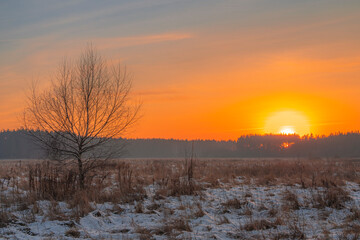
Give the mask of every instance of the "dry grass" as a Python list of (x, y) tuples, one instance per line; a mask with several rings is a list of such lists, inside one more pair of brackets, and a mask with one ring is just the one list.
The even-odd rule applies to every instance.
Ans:
[(135, 224), (133, 224), (135, 228), (135, 232), (139, 234), (139, 239), (141, 240), (145, 240), (152, 239), (152, 235), (151, 230), (145, 228), (134, 223)]
[(350, 209), (351, 213), (351, 214), (347, 216), (347, 220), (350, 222), (355, 221), (360, 221), (360, 209), (356, 206), (354, 206)]
[(301, 208), (297, 195), (293, 192), (289, 190), (286, 190), (283, 194), (283, 199), (284, 203), (283, 207), (287, 210), (297, 210)]
[[(47, 219), (54, 220), (78, 219), (94, 210), (94, 203), (112, 202), (114, 207), (112, 213), (121, 214), (125, 211), (118, 204), (129, 203), (134, 205), (134, 213), (145, 213), (162, 212), (167, 219), (160, 228), (150, 232), (139, 227), (137, 231), (142, 239), (147, 239), (154, 235), (165, 235), (170, 238), (192, 230), (189, 219), (200, 218), (206, 214), (201, 204), (201, 191), (206, 187), (225, 187), (252, 183), (262, 186), (266, 186), (278, 184), (307, 188), (312, 191), (311, 206), (321, 209), (327, 208), (342, 209), (351, 201), (349, 194), (343, 187), (346, 181), (359, 183), (360, 161), (351, 159), (313, 160), (274, 159), (270, 160), (250, 159), (236, 160), (226, 159), (221, 161), (217, 160), (172, 159), (166, 160), (115, 160), (101, 170), (94, 171), (86, 180), (86, 186), (84, 190), (77, 189), (76, 178), (76, 172), (70, 168), (59, 167), (47, 162), (9, 162), (0, 165), (0, 199), (1, 203), (0, 218), (0, 227), (5, 227), (13, 221), (14, 216), (6, 210), (11, 206), (20, 211), (28, 212), (33, 215), (24, 217), (24, 221), (31, 222), (35, 214), (44, 215)], [(253, 198), (251, 192), (244, 192), (243, 198), (238, 197), (225, 200), (222, 205), (226, 212), (240, 210), (238, 214), (247, 215), (250, 220), (240, 228), (247, 231), (274, 229), (284, 224), (281, 218), (286, 210), (296, 211), (307, 206), (304, 201), (303, 206), (294, 192), (289, 190), (282, 193), (283, 207), (272, 207), (266, 209), (269, 219), (255, 219), (257, 209), (251, 209), (245, 204)], [(198, 202), (191, 207), (191, 214), (180, 218), (172, 216), (174, 210), (164, 208), (155, 200), (171, 196), (181, 196), (183, 195), (195, 195)], [(360, 232), (358, 226), (352, 222), (360, 221), (360, 210), (354, 206), (347, 218), (348, 223), (343, 235), (350, 238), (359, 236)], [(280, 233), (273, 239), (279, 239), (285, 236), (291, 239), (305, 239), (304, 229), (295, 220), (286, 224), (290, 232)], [(151, 205), (143, 205), (143, 200), (147, 197), (144, 188), (152, 184), (158, 188)], [(60, 201), (66, 202), (71, 211), (70, 215), (64, 215), (56, 202)], [(39, 208), (38, 200), (48, 200), (50, 204), (47, 209)], [(223, 215), (218, 218), (217, 224), (229, 224), (230, 220)], [(269, 192), (269, 197), (274, 193)]]
[(265, 230), (273, 228), (275, 228), (283, 222), (277, 220), (273, 221), (273, 222), (266, 219), (258, 219), (254, 220), (253, 218), (250, 218), (250, 220), (239, 228), (241, 228), (241, 230), (250, 231)]
[(337, 159), (325, 160), (319, 159), (311, 160), (303, 159), (299, 160), (287, 159), (274, 159), (268, 160), (252, 159), (248, 160), (225, 160), (221, 161), (215, 160), (199, 160), (197, 164), (199, 168), (195, 175), (196, 179), (209, 182), (212, 186), (218, 186), (219, 182), (218, 179), (222, 182), (232, 182), (235, 178), (240, 176), (246, 180), (255, 180), (260, 185), (269, 185), (282, 184), (291, 185), (298, 184), (305, 188), (310, 187), (325, 187), (333, 185), (340, 186), (344, 185), (345, 181), (359, 182), (359, 178), (357, 174), (360, 170), (360, 161), (351, 159)]
[[(153, 178), (153, 183), (156, 183), (160, 187), (157, 192), (155, 198), (159, 199), (164, 197), (171, 196), (194, 195), (198, 195), (203, 188), (200, 186), (194, 178), (195, 160), (191, 159), (185, 159), (185, 161), (182, 161), (174, 167), (175, 166), (171, 164), (169, 165), (175, 168), (165, 171), (169, 173), (169, 175), (165, 176), (158, 174), (154, 174), (154, 176), (161, 176), (161, 178), (157, 180), (158, 179)], [(163, 170), (164, 169), (165, 165), (162, 165)]]
[(27, 173), (28, 177), (28, 187), (31, 192), (36, 194), (38, 198), (49, 200), (54, 200), (61, 201), (67, 199), (75, 193), (77, 189), (76, 188), (76, 172), (72, 169), (68, 169), (56, 166), (47, 161), (46, 162), (40, 163), (33, 165), (29, 165)]
[(65, 236), (73, 238), (79, 238), (81, 234), (80, 233), (77, 229), (73, 228), (70, 229), (65, 232)]
[(279, 214), (279, 209), (273, 206), (269, 209), (268, 213), (269, 217), (273, 217), (277, 216), (278, 212)]
[(217, 221), (217, 225), (228, 224), (230, 223), (229, 219), (225, 216), (220, 216), (218, 220)]
[[(360, 161), (351, 159), (314, 160), (270, 159), (272, 160), (250, 159), (241, 159), (237, 160), (225, 159), (221, 161), (217, 160), (194, 159), (180, 160), (182, 159), (148, 160), (128, 160), (116, 161), (109, 165), (106, 174), (99, 174), (103, 171), (94, 172), (87, 180), (88, 184), (95, 182), (104, 183), (111, 174), (116, 176), (118, 187), (122, 191), (126, 191), (138, 183), (147, 184), (157, 183), (160, 185), (170, 185), (173, 179), (186, 178), (188, 181), (192, 179), (198, 182), (207, 182), (216, 185), (220, 182), (230, 182), (238, 177), (242, 177), (246, 179), (256, 179), (259, 183), (266, 184), (272, 183), (299, 184), (308, 187), (322, 186), (327, 187), (335, 185), (340, 187), (345, 181), (360, 182), (357, 174), (360, 170)], [(25, 162), (8, 161), (4, 164), (0, 164), (0, 178), (10, 180), (5, 182), (0, 182), (0, 188), (4, 188), (8, 186), (22, 184), (16, 181), (15, 176), (27, 176), (23, 184), (27, 184), (31, 189), (44, 197), (50, 197), (45, 195), (50, 193), (52, 198), (63, 198), (67, 196), (76, 185), (72, 186), (70, 183), (76, 181), (74, 172), (70, 169), (56, 168), (48, 162), (34, 161), (34, 164), (29, 160)], [(181, 183), (175, 181), (173, 185), (178, 185)]]
[(46, 216), (45, 216), (48, 220), (52, 221), (57, 220), (66, 220), (66, 217), (62, 212), (59, 206), (57, 201), (51, 201), (46, 212)]
[(347, 240), (351, 239), (352, 240), (356, 240), (360, 239), (360, 225), (356, 223), (349, 223), (346, 227), (342, 235), (338, 238), (342, 240)]
[(185, 218), (174, 218), (164, 222), (164, 225), (159, 229), (157, 229), (156, 234), (157, 235), (177, 236), (178, 235), (185, 231), (188, 232), (192, 232), (192, 229), (189, 223), (189, 220)]
[(193, 212), (193, 217), (196, 218), (200, 218), (204, 216), (205, 214), (205, 213), (202, 207), (201, 203), (197, 202), (195, 205), (196, 209), (194, 213)]
[(161, 206), (161, 205), (154, 202), (155, 203), (153, 203), (145, 208), (147, 208), (147, 209), (151, 211), (158, 210)]
[[(115, 177), (117, 189), (125, 194), (140, 185), (147, 185), (155, 183), (167, 187), (172, 191), (172, 195), (192, 194), (197, 190), (195, 185), (200, 182), (206, 182), (213, 186), (217, 185), (221, 182), (228, 183), (239, 177), (245, 180), (256, 180), (259, 185), (276, 184), (285, 184), (289, 185), (298, 184), (305, 187), (328, 187), (341, 186), (347, 181), (360, 183), (357, 172), (360, 172), (360, 161), (355, 159), (339, 159), (323, 160), (319, 159), (311, 160), (303, 159), (299, 160), (287, 159), (248, 159), (227, 159), (221, 160), (189, 159), (141, 160), (140, 159), (115, 161), (105, 167), (104, 171), (97, 171), (91, 174), (87, 180), (87, 185), (99, 185), (104, 189), (109, 183), (109, 176)], [(76, 189), (76, 176), (75, 172), (63, 167), (57, 168), (48, 162), (33, 161), (22, 162), (8, 161), (4, 164), (0, 164), (0, 178), (8, 181), (0, 181), (0, 190), (12, 186), (23, 189), (29, 189), (38, 194), (40, 198), (67, 199)], [(18, 176), (24, 176), (19, 182)]]
[(290, 231), (289, 232), (288, 237), (291, 239), (299, 239), (297, 240), (307, 239), (305, 233), (304, 234), (304, 230), (300, 225), (299, 227), (299, 222), (293, 221), (295, 222), (290, 222), (288, 225)]
[(10, 223), (12, 222), (13, 218), (12, 214), (8, 212), (3, 209), (1, 210), (0, 211), (0, 228), (4, 228), (5, 227)]
[(222, 204), (226, 209), (230, 208), (237, 209), (241, 209), (245, 204), (245, 202), (241, 202), (239, 199), (235, 198), (233, 199), (229, 199), (225, 202)]
[[(113, 161), (101, 171), (93, 172), (86, 181), (88, 187), (82, 192), (77, 189), (76, 178), (76, 172), (70, 168), (57, 167), (49, 162), (33, 161), (22, 162), (10, 161), (0, 165), (0, 188), (3, 192), (8, 188), (12, 188), (12, 195), (0, 196), (3, 206), (10, 205), (14, 202), (21, 202), (25, 198), (18, 192), (30, 190), (25, 200), (28, 206), (39, 200), (68, 201), (71, 206), (78, 204), (88, 206), (87, 202), (98, 202), (129, 203), (142, 200), (146, 195), (143, 187), (152, 184), (156, 184), (160, 187), (154, 198), (159, 199), (168, 196), (195, 195), (200, 193), (203, 188), (200, 183), (206, 183), (210, 186), (217, 186), (221, 183), (227, 183), (240, 184), (236, 179), (242, 178), (244, 184), (254, 180), (260, 185), (284, 184), (289, 185), (299, 184), (303, 187), (326, 187), (326, 192), (315, 196), (314, 200), (319, 207), (328, 206), (340, 208), (343, 202), (347, 200), (347, 196), (340, 187), (347, 181), (360, 183), (357, 172), (360, 172), (360, 161), (351, 159), (311, 160), (274, 159), (270, 160), (251, 159), (237, 160), (225, 159), (221, 161), (217, 160), (196, 160), (192, 159), (180, 160), (175, 159), (169, 160), (134, 160)], [(288, 193), (286, 197), (294, 210), (299, 207), (295, 197)], [(229, 207), (240, 208), (242, 203), (230, 200), (228, 203)], [(88, 211), (79, 210), (80, 216)]]
[(141, 214), (139, 213), (144, 213), (144, 209), (143, 205), (141, 201), (139, 201), (135, 206), (135, 213)]
[(83, 216), (87, 215), (90, 212), (94, 210), (94, 208), (92, 207), (89, 199), (88, 196), (85, 191), (80, 191), (76, 193), (75, 193), (73, 197), (74, 198), (69, 199), (68, 202), (68, 206), (71, 210), (72, 208), (71, 218), (76, 220), (77, 221)]
[(340, 187), (329, 187), (322, 191), (318, 191), (317, 193), (313, 195), (313, 198), (314, 206), (318, 208), (323, 208), (328, 207), (338, 209), (340, 209), (344, 208), (346, 202), (351, 200), (351, 199), (348, 192), (347, 191)]

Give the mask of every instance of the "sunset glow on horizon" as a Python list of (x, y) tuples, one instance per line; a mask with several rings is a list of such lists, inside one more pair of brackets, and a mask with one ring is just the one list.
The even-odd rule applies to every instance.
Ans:
[(277, 112), (271, 114), (266, 120), (264, 129), (265, 133), (269, 133), (286, 134), (286, 135), (293, 134), (305, 135), (311, 133), (310, 129), (310, 125), (309, 121), (306, 116), (298, 112), (294, 111), (283, 111)]
[(296, 133), (292, 126), (285, 126), (281, 128), (280, 133), (280, 134), (289, 135), (296, 134)]
[(16, 129), (21, 127), (21, 115), (25, 105), (25, 96), (31, 81), (36, 80), (41, 87), (47, 86), (55, 74), (58, 64), (65, 58), (76, 59), (90, 41), (102, 55), (112, 63), (122, 62), (133, 77), (133, 99), (142, 102), (141, 117), (125, 137), (138, 138), (213, 139), (234, 139), (247, 134), (313, 134), (317, 135), (360, 130), (360, 40), (360, 1), (351, 0), (342, 1), (328, 0), (308, 1), (262, 0), (258, 1), (202, 0), (196, 2), (171, 0), (149, 1), (136, 0), (132, 1), (90, 1), (85, 8), (81, 2), (35, 1), (24, 1), (20, 4), (9, 1), (0, 2), (1, 23), (0, 50), (0, 129)]

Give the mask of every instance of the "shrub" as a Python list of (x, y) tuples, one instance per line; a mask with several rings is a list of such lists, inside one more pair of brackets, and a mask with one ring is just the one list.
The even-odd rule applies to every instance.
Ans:
[(9, 213), (3, 210), (0, 210), (0, 228), (8, 227), (7, 226), (8, 224), (12, 222), (13, 218), (13, 216)]
[(241, 209), (245, 204), (245, 203), (240, 201), (239, 199), (235, 198), (233, 199), (228, 199), (226, 202), (222, 203), (223, 206), (229, 208), (237, 209)]
[(246, 225), (241, 226), (241, 229), (247, 231), (265, 230), (278, 227), (277, 226), (277, 222), (272, 222), (268, 220), (264, 219), (261, 219), (253, 220), (251, 217), (250, 221), (245, 224)]
[(320, 192), (319, 194), (319, 192), (313, 196), (313, 199), (315, 207), (320, 208), (328, 207), (337, 209), (341, 209), (344, 208), (344, 204), (351, 199), (348, 192), (342, 188), (340, 187), (331, 187), (329, 188), (325, 188), (325, 190)]
[(300, 204), (297, 196), (294, 192), (287, 190), (283, 193), (283, 201), (285, 201), (285, 207), (290, 209), (292, 210), (296, 210), (300, 209)]
[(65, 236), (75, 238), (79, 238), (81, 234), (80, 233), (77, 229), (73, 228), (70, 229), (65, 232)]

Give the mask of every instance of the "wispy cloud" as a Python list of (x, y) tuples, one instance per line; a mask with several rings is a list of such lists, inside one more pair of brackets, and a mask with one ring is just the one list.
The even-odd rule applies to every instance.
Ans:
[(193, 38), (193, 35), (188, 33), (161, 33), (163, 34), (148, 35), (134, 36), (126, 37), (104, 38), (102, 38), (94, 39), (94, 43), (104, 49), (111, 48), (129, 47), (130, 46), (144, 45), (163, 42), (183, 40)]
[[(155, 0), (149, 1), (145, 0), (123, 1), (119, 1), (115, 4), (103, 2), (96, 2), (89, 3), (89, 1), (80, 0), (70, 2), (54, 1), (50, 4), (36, 3), (31, 6), (33, 13), (39, 16), (34, 20), (28, 21), (28, 12), (21, 8), (19, 12), (19, 17), (23, 18), (21, 24), (15, 27), (12, 25), (7, 26), (3, 31), (7, 34), (2, 34), (0, 37), (1, 40), (16, 40), (21, 39), (25, 36), (38, 35), (45, 35), (50, 32), (57, 33), (62, 30), (64, 34), (75, 33), (73, 31), (85, 26), (105, 19), (113, 21), (121, 21), (123, 15), (133, 12), (140, 14), (136, 21), (141, 21), (141, 14), (144, 9), (151, 8), (176, 2), (179, 0)], [(13, 4), (9, 9), (4, 9), (2, 13), (2, 18), (7, 18), (9, 23), (13, 21), (13, 16), (7, 14), (6, 10), (9, 12), (16, 8), (16, 4)], [(109, 24), (102, 27), (109, 29), (120, 24)], [(130, 22), (124, 22), (124, 24), (130, 24)]]
[(23, 67), (28, 68), (33, 68), (34, 64), (45, 66), (53, 66), (57, 61), (58, 63), (60, 57), (65, 56), (71, 57), (77, 55), (85, 46), (87, 42), (91, 42), (101, 51), (113, 52), (113, 50), (122, 48), (153, 44), (157, 44), (165, 42), (186, 40), (194, 37), (191, 33), (171, 32), (163, 32), (165, 33), (120, 37), (120, 36), (108, 38), (102, 37), (91, 39), (86, 39), (83, 37), (74, 38), (63, 40), (59, 40), (59, 34), (49, 34), (45, 36), (34, 36), (36, 37), (16, 41), (17, 48), (10, 51), (10, 49), (7, 55), (0, 56), (0, 68), (10, 65), (12, 66), (19, 62), (18, 56), (21, 56), (20, 62)]

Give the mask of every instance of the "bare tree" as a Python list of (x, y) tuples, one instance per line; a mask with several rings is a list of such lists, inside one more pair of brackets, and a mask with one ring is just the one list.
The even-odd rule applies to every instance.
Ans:
[(139, 109), (139, 104), (130, 104), (129, 96), (131, 88), (131, 78), (125, 69), (119, 65), (109, 67), (104, 59), (96, 52), (92, 46), (88, 46), (77, 61), (73, 63), (65, 60), (59, 67), (49, 88), (40, 92), (34, 84), (29, 95), (27, 107), (24, 112), (24, 127), (28, 130), (42, 130), (37, 132), (29, 131), (34, 138), (47, 150), (51, 159), (66, 164), (71, 163), (78, 167), (78, 183), (80, 188), (84, 188), (84, 181), (87, 174), (91, 171), (102, 166), (104, 162), (113, 157), (118, 149), (114, 144), (113, 138), (122, 137), (126, 130), (135, 122)]

